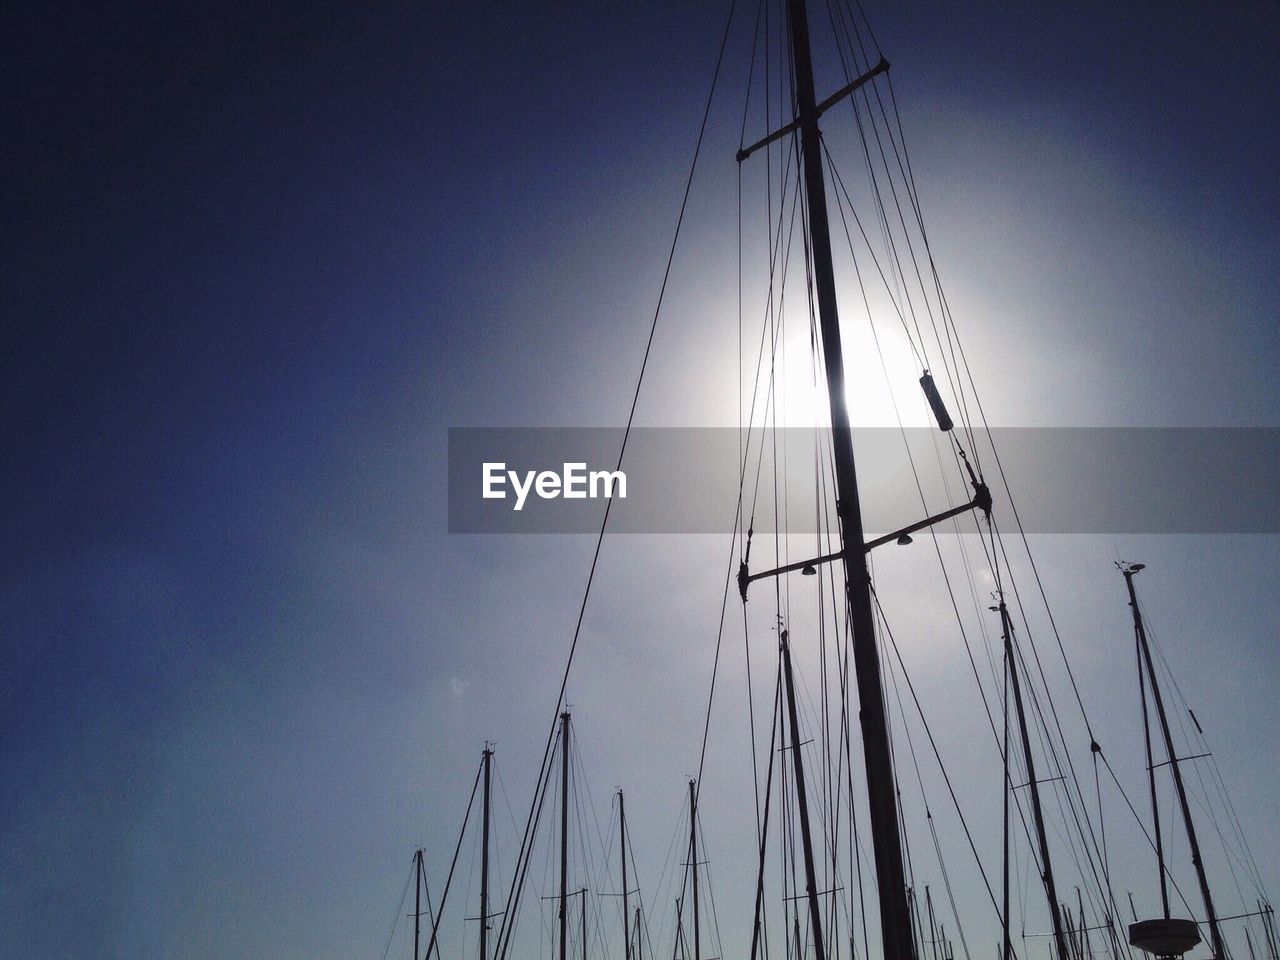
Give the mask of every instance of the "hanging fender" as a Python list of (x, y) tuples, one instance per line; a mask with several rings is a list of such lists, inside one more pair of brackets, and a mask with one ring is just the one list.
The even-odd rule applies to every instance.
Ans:
[(951, 431), (954, 425), (930, 372), (926, 369), (920, 378), (919, 382), (930, 405), (940, 430), (945, 433)]

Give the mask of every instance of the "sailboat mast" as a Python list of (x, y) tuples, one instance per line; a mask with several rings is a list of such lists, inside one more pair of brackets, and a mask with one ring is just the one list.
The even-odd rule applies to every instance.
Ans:
[(567, 960), (567, 893), (569, 786), (570, 714), (566, 711), (561, 714), (562, 737), (561, 750), (562, 769), (561, 790), (561, 829), (559, 903), (559, 960)]
[(1146, 689), (1145, 669), (1143, 663), (1141, 642), (1135, 629), (1135, 643), (1137, 647), (1137, 657), (1139, 688), (1143, 723), (1144, 743), (1151, 801), (1160, 891), (1164, 918), (1169, 919), (1171, 915), (1168, 891), (1167, 873), (1164, 855), (1159, 805), (1152, 748), (1150, 722)]
[(628, 873), (627, 848), (627, 840), (624, 797), (623, 791), (619, 788), (618, 793), (620, 824), (620, 839), (623, 907), (622, 915), (624, 938), (624, 960), (631, 960), (631, 944), (628, 932), (629, 924)]
[(420, 924), (421, 911), (420, 906), (423, 869), (423, 856), (421, 848), (415, 850), (414, 861), (415, 887), (414, 932), (414, 949), (413, 954), (414, 960), (419, 960)]
[(1010, 934), (1010, 799), (1012, 785), (1010, 775), (1010, 744), (1008, 680), (1008, 656), (1006, 647), (1003, 692), (1003, 748), (1002, 752), (1003, 766), (1002, 849), (1002, 923), (1001, 960), (1012, 960), (1012, 948)]
[(780, 636), (780, 645), (787, 698), (788, 720), (791, 732), (790, 749), (794, 765), (797, 811), (800, 822), (810, 920), (817, 960), (826, 960), (817, 886), (802, 755), (798, 717), (789, 644), (789, 632), (783, 629)]
[(692, 896), (694, 951), (694, 960), (701, 960), (700, 947), (700, 921), (698, 887), (698, 861), (696, 832), (696, 781), (690, 778), (689, 785), (690, 837), (690, 860), (692, 871)]
[(479, 942), (480, 960), (488, 960), (487, 940), (489, 912), (489, 863), (490, 841), (491, 779), (491, 762), (493, 751), (486, 742), (483, 752), (482, 846), (480, 894), (480, 938)]
[[(832, 424), (838, 514), (843, 544), (843, 560), (846, 589), (852, 619), (853, 655), (857, 683), (884, 951), (887, 960), (915, 960), (906, 895), (898, 811), (867, 568), (864, 535), (845, 392), (845, 380), (810, 47), (805, 0), (787, 0), (812, 255)], [(815, 945), (820, 943), (817, 906), (813, 904)], [(819, 947), (818, 960), (826, 960)]]
[(1193, 863), (1203, 898), (1215, 956), (1219, 960), (1226, 960), (1227, 956), (1202, 859), (1198, 840), (1191, 814), (1179, 765), (1179, 760), (1176, 756), (1163, 700), (1154, 668), (1150, 649), (1133, 582), (1133, 576), (1142, 567), (1136, 565), (1123, 569), (1136, 631), (1167, 753), (1183, 818)]
[(1058, 960), (1070, 960), (1062, 923), (1060, 905), (1057, 898), (1032, 751), (1028, 733), (1015, 652), (1013, 642), (1013, 628), (1006, 604), (1001, 600), (998, 609), (1001, 617), (1006, 660), (1008, 667), (1008, 677), (1013, 695), (1027, 775), (1042, 870), (1042, 878), (1049, 907)]

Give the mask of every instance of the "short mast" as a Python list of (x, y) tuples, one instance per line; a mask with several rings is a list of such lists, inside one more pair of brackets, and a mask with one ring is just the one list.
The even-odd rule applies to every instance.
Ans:
[[(845, 381), (822, 159), (822, 150), (811, 58), (808, 22), (804, 0), (787, 0), (814, 276), (830, 406), (838, 514), (843, 545), (843, 562), (847, 597), (851, 613), (853, 655), (859, 702), (885, 960), (914, 960), (915, 953), (907, 904), (898, 812), (866, 557), (866, 542), (862, 523), (848, 412), (845, 401)], [(806, 856), (816, 958), (825, 960), (810, 856)]]
[[(1153, 663), (1149, 645), (1133, 582), (1134, 575), (1145, 567), (1141, 564), (1134, 564), (1121, 568), (1124, 575), (1142, 662), (1145, 666), (1153, 701), (1155, 705), (1178, 798), (1194, 866), (1203, 899), (1215, 958), (1226, 960), (1227, 956), (1201, 855), (1198, 839), (1193, 822), (1179, 765), (1180, 759), (1176, 755), (1164, 705)], [(1164, 867), (1161, 859), (1161, 880), (1163, 893)], [(1166, 918), (1168, 910), (1166, 897)]]
[(1042, 879), (1049, 906), (1058, 960), (1070, 960), (1062, 924), (1060, 905), (1057, 898), (1033, 757), (1027, 727), (1017, 667), (1017, 661), (1013, 640), (1013, 628), (1006, 604), (1002, 599), (997, 608), (1001, 617), (1006, 663), (1017, 716), (1030, 794), (1042, 869)]

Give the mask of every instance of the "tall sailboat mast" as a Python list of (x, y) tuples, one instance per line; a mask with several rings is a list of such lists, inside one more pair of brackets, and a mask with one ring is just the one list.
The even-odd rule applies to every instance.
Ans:
[[(832, 426), (838, 514), (843, 544), (843, 560), (847, 597), (852, 619), (852, 646), (859, 702), (884, 953), (886, 960), (914, 960), (896, 797), (879, 658), (874, 630), (864, 534), (845, 393), (845, 380), (819, 130), (805, 0), (787, 0), (809, 227)], [(811, 852), (806, 849), (808, 891), (818, 960), (824, 960)]]
[(415, 851), (414, 860), (415, 887), (414, 928), (414, 950), (413, 954), (414, 960), (419, 960), (420, 923), (421, 911), (421, 893), (424, 872), (423, 861), (423, 850), (419, 848)]
[[(1227, 956), (1201, 855), (1200, 846), (1191, 813), (1180, 768), (1180, 758), (1176, 755), (1164, 704), (1154, 667), (1144, 623), (1137, 600), (1133, 579), (1134, 575), (1145, 567), (1141, 564), (1133, 564), (1122, 568), (1126, 583), (1141, 660), (1145, 667), (1178, 798), (1194, 866), (1204, 903), (1214, 954), (1217, 960), (1226, 960)], [(1164, 882), (1164, 864), (1160, 863), (1162, 886)]]
[(489, 867), (491, 792), (491, 764), (493, 751), (486, 742), (483, 752), (482, 842), (479, 923), (480, 927), (479, 950), (480, 960), (488, 960), (487, 942), (489, 911)]
[(559, 901), (559, 960), (567, 960), (567, 896), (568, 842), (570, 737), (570, 714), (566, 711), (561, 714), (561, 763), (562, 767), (561, 790), (561, 823)]
[(1058, 960), (1070, 960), (1062, 922), (1060, 905), (1057, 897), (1032, 750), (1029, 738), (1013, 639), (1013, 628), (1006, 604), (1001, 598), (998, 608), (1001, 619), (1005, 656), (1010, 686), (1012, 692), (1021, 740), (1039, 852), (1043, 883), (1049, 907)]
[(700, 921), (698, 887), (697, 819), (696, 802), (696, 780), (690, 779), (688, 784), (689, 790), (690, 837), (689, 844), (690, 865), (692, 870), (692, 906), (694, 949), (694, 960), (701, 960), (700, 945)]
[(631, 960), (631, 945), (629, 933), (629, 914), (627, 840), (624, 795), (620, 788), (618, 794), (620, 826), (621, 869), (622, 879), (622, 896), (623, 900), (622, 919), (624, 938), (624, 960)]
[(788, 720), (791, 733), (790, 749), (794, 765), (797, 812), (800, 823), (810, 921), (816, 959), (826, 960), (817, 887), (811, 830), (808, 812), (806, 784), (803, 767), (801, 734), (798, 725), (798, 717), (790, 652), (788, 630), (782, 629), (780, 636), (780, 654), (782, 658), (787, 700)]
[(1003, 775), (1002, 820), (1002, 905), (1001, 909), (1002, 933), (1000, 956), (1001, 960), (1013, 960), (1010, 931), (1010, 800), (1012, 785), (1010, 777), (1010, 742), (1007, 651), (1004, 671), (1002, 697), (1003, 729), (1002, 764)]

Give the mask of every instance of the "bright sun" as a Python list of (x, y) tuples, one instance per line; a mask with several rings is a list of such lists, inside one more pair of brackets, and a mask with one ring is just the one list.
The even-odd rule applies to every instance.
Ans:
[[(908, 427), (929, 426), (929, 414), (918, 385), (921, 369), (904, 335), (894, 330), (878, 330), (879, 346), (865, 321), (861, 324), (844, 324), (845, 397), (852, 427), (897, 427), (899, 422)], [(827, 387), (821, 369), (815, 366), (808, 333), (797, 328), (789, 331), (780, 344), (777, 360), (777, 375), (780, 399), (777, 414), (777, 425), (789, 427), (826, 426), (829, 422)], [(761, 396), (767, 388), (768, 369), (761, 371)]]

